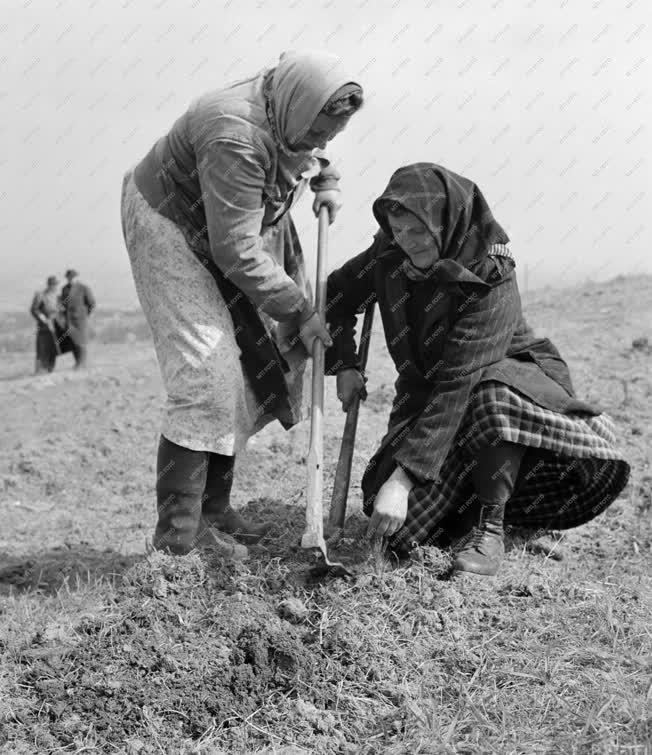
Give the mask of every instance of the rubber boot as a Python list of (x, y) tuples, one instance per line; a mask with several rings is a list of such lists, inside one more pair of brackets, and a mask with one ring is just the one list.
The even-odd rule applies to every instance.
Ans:
[(156, 485), (158, 520), (153, 539), (153, 546), (158, 550), (167, 550), (176, 555), (187, 554), (195, 545), (195, 539), (201, 515), (201, 500), (206, 481), (207, 461), (205, 452), (191, 450), (176, 444), (161, 436), (159, 443), (157, 462), (157, 481)]
[(503, 523), (505, 503), (482, 501), (479, 524), (467, 542), (457, 554), (453, 567), (455, 571), (471, 573), (486, 576), (492, 576), (497, 573), (505, 553), (503, 535)]
[(225, 558), (231, 560), (239, 561), (247, 559), (249, 555), (248, 550), (245, 545), (240, 544), (230, 535), (217, 529), (208, 520), (202, 516), (200, 520), (194, 544), (197, 548), (208, 550)]
[(236, 539), (246, 544), (252, 544), (257, 542), (271, 529), (272, 523), (268, 522), (256, 524), (246, 519), (230, 506), (230, 495), (232, 486), (235, 457), (210, 453), (208, 463), (207, 479), (202, 502), (202, 517), (209, 525), (223, 533), (231, 535)]

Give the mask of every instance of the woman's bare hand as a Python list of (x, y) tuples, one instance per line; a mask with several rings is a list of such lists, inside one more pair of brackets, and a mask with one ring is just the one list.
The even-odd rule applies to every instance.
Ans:
[(320, 339), (326, 348), (332, 346), (332, 340), (329, 332), (325, 325), (317, 313), (313, 312), (299, 327), (299, 335), (304, 346), (309, 355), (312, 355), (314, 346), (315, 339)]
[(319, 215), (320, 206), (324, 205), (328, 208), (329, 216), (329, 223), (333, 223), (337, 213), (342, 206), (341, 197), (341, 193), (339, 189), (327, 189), (323, 190), (319, 190), (315, 192), (315, 197), (312, 208), (315, 216)]
[(337, 374), (336, 380), (337, 390), (337, 398), (341, 401), (343, 411), (347, 412), (356, 396), (360, 395), (363, 402), (367, 397), (364, 378), (360, 372), (354, 368), (340, 370)]
[(413, 483), (401, 467), (397, 467), (395, 471), (379, 490), (374, 503), (374, 509), (367, 530), (367, 537), (372, 538), (389, 537), (397, 532), (403, 525), (407, 516), (409, 493), (412, 487)]

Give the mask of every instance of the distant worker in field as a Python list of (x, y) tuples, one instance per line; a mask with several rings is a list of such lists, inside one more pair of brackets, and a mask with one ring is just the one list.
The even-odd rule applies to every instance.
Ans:
[(386, 538), (398, 556), (408, 555), (414, 545), (458, 543), (455, 570), (480, 575), (495, 575), (504, 554), (504, 524), (539, 530), (577, 527), (601, 513), (616, 499), (628, 481), (629, 466), (616, 449), (613, 424), (600, 409), (575, 397), (568, 367), (550, 340), (537, 337), (523, 317), (508, 237), (491, 212), (479, 188), (469, 180), (431, 163), (417, 163), (396, 170), (383, 194), (373, 203), (373, 213), (380, 227), (371, 246), (328, 276), (328, 321), (335, 340), (326, 357), (337, 375), (337, 389), (344, 408), (365, 385), (357, 366), (353, 336), (357, 313), (375, 299), (381, 311), (387, 346), (399, 373), (386, 435), (368, 465), (362, 481), (364, 511), (370, 518), (368, 535)]
[(87, 360), (89, 328), (89, 316), (96, 306), (96, 302), (89, 286), (80, 281), (76, 270), (70, 269), (66, 271), (65, 276), (68, 282), (62, 289), (60, 301), (65, 323), (65, 335), (70, 343), (70, 348), (73, 354), (75, 362), (75, 369), (87, 367)]
[(52, 275), (47, 278), (46, 289), (35, 293), (31, 303), (30, 312), (37, 322), (35, 374), (49, 373), (53, 371), (58, 353), (57, 342), (57, 334), (55, 330), (56, 319), (59, 311), (58, 279)]
[(245, 558), (247, 544), (261, 538), (269, 525), (247, 521), (229, 505), (235, 458), (253, 434), (276, 418), (288, 429), (303, 418), (302, 388), (305, 365), (316, 338), (330, 345), (330, 336), (313, 305), (300, 244), (290, 212), (309, 185), (314, 193), (313, 212), (326, 205), (332, 222), (340, 206), (338, 173), (320, 151), (343, 130), (362, 103), (362, 90), (333, 54), (308, 51), (283, 53), (278, 63), (240, 82), (199, 97), (123, 181), (122, 225), (139, 299), (150, 326), (168, 400), (158, 451), (156, 485), (158, 520), (153, 539), (154, 547), (182, 555), (198, 544), (207, 544), (229, 558)]

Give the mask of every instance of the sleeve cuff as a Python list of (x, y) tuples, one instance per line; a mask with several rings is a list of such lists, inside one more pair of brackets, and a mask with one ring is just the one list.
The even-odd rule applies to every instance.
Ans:
[(325, 359), (325, 374), (332, 376), (345, 369), (355, 369), (360, 370), (360, 362), (355, 347), (355, 343), (351, 333), (350, 337), (342, 338), (343, 333), (336, 330), (331, 333), (333, 340), (333, 346), (326, 350)]
[(415, 485), (420, 484), (424, 484), (428, 482), (433, 482), (438, 478), (438, 474), (434, 476), (424, 472), (422, 466), (417, 462), (412, 462), (406, 450), (399, 447), (393, 456), (395, 463), (402, 468), (408, 477), (412, 480)]

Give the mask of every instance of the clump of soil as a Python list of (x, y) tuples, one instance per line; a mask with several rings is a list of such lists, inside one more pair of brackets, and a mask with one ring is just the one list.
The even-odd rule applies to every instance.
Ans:
[(278, 607), (279, 615), (284, 618), (293, 623), (301, 623), (306, 617), (309, 611), (302, 601), (296, 598), (289, 598), (281, 601)]

